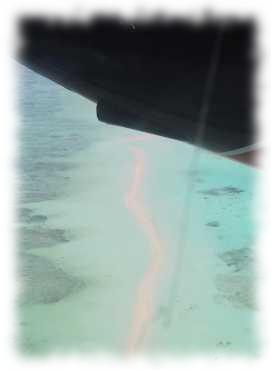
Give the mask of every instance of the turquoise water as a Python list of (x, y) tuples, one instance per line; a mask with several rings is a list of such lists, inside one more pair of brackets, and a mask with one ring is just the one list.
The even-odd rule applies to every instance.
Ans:
[[(20, 349), (29, 354), (34, 355), (63, 351), (109, 351), (115, 353), (125, 353), (133, 322), (138, 323), (134, 308), (137, 303), (150, 311), (146, 332), (140, 341), (139, 351), (149, 353), (211, 353), (256, 354), (258, 346), (255, 318), (257, 311), (254, 294), (255, 275), (253, 259), (254, 252), (255, 228), (252, 215), (257, 170), (201, 150), (197, 171), (190, 166), (195, 148), (187, 144), (122, 128), (106, 125), (96, 120), (95, 104), (22, 67), (18, 67), (18, 95), (20, 116), (18, 174), (19, 180), (18, 219), (18, 279), (21, 289), (18, 301), (18, 341)], [(149, 234), (142, 222), (150, 219), (161, 241), (163, 265), (156, 273), (158, 283), (149, 289), (150, 303), (141, 302), (139, 285), (157, 255), (151, 251)], [(132, 186), (137, 167), (134, 149), (141, 153), (142, 178), (138, 186), (137, 206), (142, 217), (137, 218), (134, 210), (125, 205), (125, 198)]]

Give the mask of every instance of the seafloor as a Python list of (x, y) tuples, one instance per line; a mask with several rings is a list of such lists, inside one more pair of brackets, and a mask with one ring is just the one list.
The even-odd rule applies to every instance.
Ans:
[(22, 67), (18, 67), (18, 92), (20, 121), (18, 137), (19, 147), (18, 169), (19, 187), (18, 212), (18, 280), (21, 288), (18, 299), (18, 343), (21, 350), (31, 355), (56, 352), (101, 351), (116, 353), (125, 353), (130, 342), (138, 351), (163, 354), (211, 353), (256, 354), (259, 347), (255, 320), (257, 313), (255, 298), (255, 270), (254, 257), (255, 225), (252, 216), (256, 170), (199, 149), (195, 167), (192, 158), (195, 154), (195, 147), (184, 143), (99, 123), (96, 118), (95, 105), (81, 97)]

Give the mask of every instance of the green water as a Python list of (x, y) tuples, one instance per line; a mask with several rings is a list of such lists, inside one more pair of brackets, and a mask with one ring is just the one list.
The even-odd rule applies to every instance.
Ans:
[(137, 287), (148, 266), (150, 255), (149, 241), (138, 222), (124, 205), (124, 198), (132, 181), (134, 161), (131, 148), (140, 148), (145, 152), (146, 164), (144, 179), (140, 190), (145, 204), (165, 245), (165, 262), (159, 278), (159, 287), (153, 294), (153, 313), (147, 333), (140, 346), (140, 351), (147, 353), (181, 354), (210, 353), (257, 354), (258, 342), (255, 320), (257, 309), (255, 298), (255, 273), (254, 256), (255, 227), (252, 215), (256, 170), (201, 150), (197, 170), (190, 165), (195, 148), (183, 143), (150, 135), (147, 140), (128, 141), (132, 138), (146, 135), (131, 130), (106, 125), (97, 121), (94, 104), (31, 72), (20, 67), (18, 94), (21, 121), (19, 135), (20, 157), (18, 163), (18, 175), (20, 182), (18, 208), (18, 274), (21, 290), (18, 300), (18, 342), (20, 350), (32, 356), (57, 352), (107, 351), (120, 354), (125, 352), (130, 331)]

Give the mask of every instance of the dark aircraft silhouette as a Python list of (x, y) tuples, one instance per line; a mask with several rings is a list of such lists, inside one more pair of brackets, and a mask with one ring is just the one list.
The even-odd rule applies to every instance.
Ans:
[[(253, 120), (253, 44), (254, 26), (250, 21), (204, 22), (200, 25), (178, 20), (169, 22), (155, 21), (131, 23), (113, 18), (99, 18), (86, 24), (45, 21), (41, 19), (24, 19), (21, 23), (23, 45), (18, 56), (19, 61), (33, 70), (97, 103), (97, 117), (101, 121), (172, 138), (195, 144), (212, 151), (253, 164), (255, 157), (255, 136)], [(219, 31), (222, 33), (212, 87), (209, 92), (205, 91)], [(204, 131), (197, 142), (197, 137), (201, 110), (208, 92), (208, 108), (205, 113)]]

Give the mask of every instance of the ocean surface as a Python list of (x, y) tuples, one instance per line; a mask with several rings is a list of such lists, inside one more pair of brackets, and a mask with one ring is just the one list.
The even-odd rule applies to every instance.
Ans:
[(17, 249), (19, 294), (17, 305), (18, 330), (17, 341), (19, 349), (30, 356), (63, 352), (106, 352), (120, 354), (135, 350), (142, 353), (192, 355), (201, 353), (239, 355), (256, 355), (258, 350), (256, 289), (257, 283), (254, 259), (256, 231), (253, 215), (257, 170), (197, 148), (198, 164), (193, 168), (195, 149), (192, 145), (98, 122), (95, 104), (23, 67), (18, 66), (18, 110), (19, 114), (17, 175), (18, 183)]

